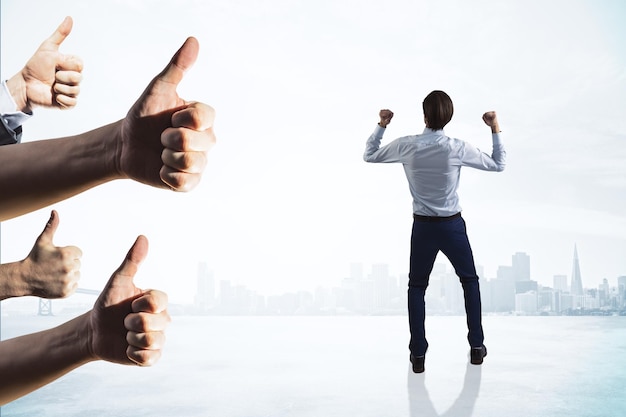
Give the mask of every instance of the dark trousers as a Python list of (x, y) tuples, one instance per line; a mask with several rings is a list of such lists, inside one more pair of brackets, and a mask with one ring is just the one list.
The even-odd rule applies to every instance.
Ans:
[(440, 250), (450, 261), (463, 287), (468, 331), (468, 340), (471, 347), (477, 347), (482, 346), (484, 338), (481, 320), (481, 303), (478, 278), (476, 271), (472, 252), (467, 235), (465, 221), (461, 216), (457, 215), (450, 218), (427, 218), (419, 216), (415, 216), (412, 230), (408, 298), (409, 321), (411, 337), (409, 347), (411, 353), (416, 356), (425, 355), (428, 345), (425, 334), (425, 293), (436, 256)]

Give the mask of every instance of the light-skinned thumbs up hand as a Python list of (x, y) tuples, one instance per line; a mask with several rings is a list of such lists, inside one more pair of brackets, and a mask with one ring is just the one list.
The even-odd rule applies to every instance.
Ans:
[(17, 77), (18, 87), (10, 89), (20, 111), (29, 112), (35, 107), (43, 107), (70, 108), (75, 106), (80, 89), (79, 85), (82, 79), (83, 62), (78, 56), (62, 54), (59, 50), (62, 43), (71, 32), (73, 24), (72, 18), (68, 16), (64, 20), (50, 37), (43, 41), (32, 57), (28, 61)]
[(27, 258), (22, 261), (20, 269), (21, 273), (20, 281), (23, 283), (24, 289), (23, 295), (30, 295), (45, 298), (62, 298), (73, 294), (78, 286), (78, 281), (80, 277), (80, 260), (82, 256), (82, 252), (77, 246), (56, 247), (53, 242), (54, 235), (59, 225), (59, 217), (57, 212), (53, 209), (49, 220), (33, 247)]
[(214, 110), (206, 104), (186, 101), (178, 96), (176, 89), (186, 72), (195, 63), (199, 49), (198, 41), (191, 36), (184, 43), (161, 73), (153, 79), (139, 99), (130, 110), (121, 125), (118, 141), (120, 142), (117, 166), (123, 175), (134, 180), (160, 188), (167, 188), (177, 191), (189, 191), (198, 184), (207, 162), (206, 154), (215, 142), (215, 136), (213, 132)]
[(133, 281), (140, 265), (148, 254), (148, 240), (143, 236), (139, 236), (118, 269), (112, 275), (95, 304), (90, 314), (90, 340), (89, 344), (93, 358), (123, 364), (134, 364), (142, 366), (149, 366), (155, 363), (160, 357), (165, 338), (164, 332), (171, 320), (167, 310), (167, 295), (161, 291), (153, 290), (143, 291), (135, 286)]

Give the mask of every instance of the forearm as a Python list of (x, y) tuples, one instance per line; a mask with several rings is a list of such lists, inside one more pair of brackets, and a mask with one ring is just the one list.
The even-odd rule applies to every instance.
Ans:
[(506, 151), (503, 144), (502, 145), (501, 136), (499, 132), (493, 132), (494, 128), (492, 128), (492, 153), (491, 157), (496, 165), (496, 171), (504, 171), (506, 164)]
[(5, 404), (29, 393), (53, 381), (80, 366), (94, 360), (89, 350), (89, 323), (90, 313), (86, 313), (53, 329), (48, 330), (15, 338), (0, 342), (0, 406)]
[(363, 157), (364, 161), (369, 162), (373, 162), (371, 158), (379, 149), (385, 129), (385, 127), (381, 126), (379, 122), (374, 131), (367, 140), (366, 144), (366, 148)]
[(14, 297), (30, 295), (27, 287), (22, 278), (21, 266), (23, 262), (13, 262), (0, 265), (0, 301), (12, 297)]
[(116, 165), (117, 157), (117, 137), (120, 121), (76, 136), (32, 142), (0, 148), (0, 212), (0, 221), (7, 220), (63, 200), (106, 182), (123, 177)]
[(490, 126), (492, 135), (492, 153), (491, 157), (494, 163), (496, 171), (502, 171), (505, 169), (506, 161), (506, 152), (501, 140), (500, 134), (501, 132), (497, 117), (495, 112), (487, 112), (483, 117), (486, 123)]

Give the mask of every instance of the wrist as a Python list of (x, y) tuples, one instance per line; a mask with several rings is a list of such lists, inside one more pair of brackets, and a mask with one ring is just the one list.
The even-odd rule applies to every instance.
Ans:
[(378, 125), (383, 128), (386, 128), (387, 127), (387, 123), (379, 122)]
[(97, 148), (87, 152), (99, 158), (99, 163), (104, 171), (100, 174), (102, 179), (109, 180), (128, 178), (121, 169), (122, 145), (122, 134), (121, 136), (122, 121), (118, 121), (101, 127), (87, 133), (94, 139), (90, 142)]
[(110, 146), (107, 146), (110, 152), (107, 159), (108, 162), (113, 164), (112, 168), (115, 175), (120, 179), (129, 177), (124, 172), (122, 168), (122, 157), (124, 147), (122, 131), (124, 122), (124, 118), (120, 121), (112, 123), (111, 126), (113, 130), (111, 138)]
[(93, 353), (90, 344), (92, 338), (91, 334), (90, 317), (91, 312), (87, 312), (51, 330), (55, 335), (48, 345), (48, 356), (49, 360), (65, 372), (98, 359)]
[(24, 280), (23, 277), (23, 261), (21, 262), (13, 262), (0, 265), (0, 300), (14, 297), (18, 297), (30, 295)]
[(26, 113), (30, 113), (31, 109), (29, 105), (28, 106), (27, 88), (26, 82), (20, 72), (9, 79), (6, 82), (9, 92), (16, 105), (15, 111), (20, 111)]
[(93, 309), (77, 318), (80, 324), (81, 334), (82, 335), (80, 344), (81, 348), (81, 352), (85, 362), (89, 362), (99, 360), (101, 359), (96, 354), (93, 348), (93, 343), (94, 335), (92, 313), (93, 313)]
[(20, 262), (15, 263), (15, 275), (13, 275), (17, 278), (13, 281), (14, 285), (13, 290), (13, 296), (18, 297), (27, 296), (31, 296), (35, 295), (32, 286), (30, 282), (30, 269), (28, 257)]

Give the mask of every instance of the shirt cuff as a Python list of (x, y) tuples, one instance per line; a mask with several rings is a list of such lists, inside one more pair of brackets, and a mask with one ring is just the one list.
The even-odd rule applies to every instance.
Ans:
[(8, 127), (14, 130), (21, 125), (32, 116), (32, 113), (25, 113), (21, 111), (16, 111), (17, 105), (9, 91), (6, 81), (2, 81), (0, 89), (0, 117), (2, 117)]
[(382, 137), (386, 129), (378, 124), (377, 124), (375, 129), (373, 135), (377, 137)]

